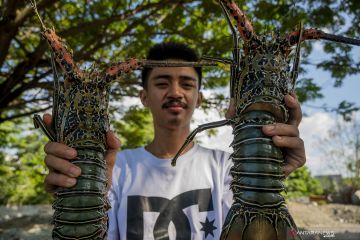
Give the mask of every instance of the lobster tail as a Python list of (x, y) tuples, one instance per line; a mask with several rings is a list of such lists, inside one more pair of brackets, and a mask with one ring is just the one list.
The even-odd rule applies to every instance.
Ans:
[[(234, 165), (230, 171), (233, 178), (231, 188), (234, 194), (234, 202), (228, 214), (224, 224), (221, 239), (267, 239), (275, 240), (290, 239), (289, 235), (297, 231), (296, 227), (292, 218), (284, 205), (285, 201), (283, 197), (280, 193), (285, 189), (282, 180), (285, 177), (282, 171), (281, 166), (284, 161), (283, 155), (281, 150), (273, 144), (271, 137), (266, 136), (262, 131), (262, 126), (276, 122), (275, 118), (270, 112), (262, 111), (248, 111), (238, 118), (233, 131), (234, 137), (232, 144), (235, 152), (231, 155)], [(294, 234), (294, 239), (298, 239)]]
[(53, 204), (54, 212), (53, 222), (54, 226), (53, 233), (53, 239), (105, 239), (107, 227), (107, 211), (110, 206), (106, 197), (106, 164), (103, 153), (92, 150), (82, 150), (78, 149), (78, 157), (72, 162), (82, 169), (82, 173), (77, 180), (77, 184), (71, 188), (59, 188), (55, 194), (55, 200)]

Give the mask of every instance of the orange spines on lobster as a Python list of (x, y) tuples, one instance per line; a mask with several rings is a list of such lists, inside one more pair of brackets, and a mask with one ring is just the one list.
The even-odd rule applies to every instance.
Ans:
[(133, 58), (132, 58), (127, 61), (116, 64), (115, 64), (106, 69), (105, 72), (107, 76), (107, 78), (114, 79), (115, 79), (120, 76), (121, 76), (121, 74), (130, 72), (131, 71), (138, 69), (142, 66), (141, 65), (137, 59)]
[(257, 38), (256, 34), (254, 33), (252, 24), (250, 20), (248, 19), (244, 13), (237, 5), (233, 0), (225, 0), (220, 2), (226, 7), (230, 14), (237, 22), (237, 28), (239, 32), (241, 37), (245, 42), (249, 40), (254, 37), (255, 38)]
[(79, 79), (83, 78), (84, 74), (82, 70), (75, 64), (73, 59), (73, 55), (64, 42), (56, 33), (55, 30), (48, 28), (44, 27), (42, 31), (42, 36), (46, 39), (48, 43), (55, 55), (55, 59), (65, 74), (67, 78), (75, 78)]

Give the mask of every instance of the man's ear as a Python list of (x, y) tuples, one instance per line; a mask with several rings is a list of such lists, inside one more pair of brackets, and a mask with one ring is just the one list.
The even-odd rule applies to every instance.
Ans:
[(145, 89), (141, 89), (143, 90), (140, 90), (139, 95), (139, 97), (143, 105), (143, 106), (147, 107), (148, 106), (147, 103), (147, 93)]
[(203, 98), (203, 93), (201, 92), (199, 92), (196, 106), (197, 108), (200, 107), (201, 103), (202, 105), (203, 100), (204, 96)]

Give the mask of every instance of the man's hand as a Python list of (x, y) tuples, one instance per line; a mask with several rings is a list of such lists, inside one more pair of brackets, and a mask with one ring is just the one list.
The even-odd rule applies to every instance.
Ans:
[[(263, 131), (266, 135), (271, 136), (273, 141), (275, 145), (279, 147), (284, 148), (285, 158), (285, 164), (282, 168), (283, 172), (287, 176), (298, 168), (304, 165), (306, 161), (305, 149), (303, 140), (299, 136), (299, 132), (298, 127), (300, 123), (302, 118), (302, 114), (299, 102), (298, 102), (295, 94), (285, 95), (285, 103), (289, 110), (289, 119), (287, 124), (275, 123), (277, 124), (267, 125), (263, 127)], [(236, 108), (235, 103), (233, 98), (230, 101), (229, 107), (225, 115), (227, 119), (234, 118), (236, 114)]]
[[(46, 144), (44, 149), (46, 153), (45, 162), (49, 170), (49, 173), (46, 177), (44, 182), (45, 190), (48, 192), (53, 192), (58, 187), (73, 187), (76, 183), (76, 179), (81, 173), (81, 169), (69, 161), (75, 159), (77, 155), (76, 150), (65, 145), (60, 143), (52, 142)], [(105, 155), (105, 157), (107, 164), (107, 168), (108, 186), (111, 187), (112, 171), (115, 161), (117, 152), (120, 147), (120, 143), (119, 139), (115, 136), (113, 132), (109, 131), (107, 134), (107, 141), (108, 149)], [(52, 116), (46, 113), (43, 117), (43, 121), (48, 128), (51, 128)]]
[(302, 118), (302, 114), (299, 102), (298, 102), (295, 94), (285, 95), (285, 103), (289, 110), (289, 119), (287, 124), (275, 123), (277, 124), (267, 125), (263, 127), (263, 131), (266, 135), (271, 136), (273, 141), (275, 145), (284, 149), (285, 156), (285, 164), (282, 168), (283, 172), (287, 176), (292, 172), (301, 167), (305, 164), (306, 160), (305, 149), (303, 140), (299, 136), (299, 132), (298, 127), (300, 123)]

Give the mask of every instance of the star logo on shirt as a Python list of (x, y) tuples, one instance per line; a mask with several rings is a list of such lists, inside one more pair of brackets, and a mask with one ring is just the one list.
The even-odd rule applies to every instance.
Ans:
[(202, 226), (201, 231), (204, 231), (205, 235), (205, 240), (210, 233), (214, 238), (214, 236), (213, 231), (218, 228), (214, 226), (215, 219), (211, 221), (206, 217), (206, 218), (205, 222), (200, 222)]

